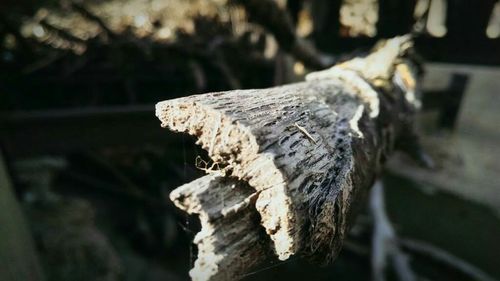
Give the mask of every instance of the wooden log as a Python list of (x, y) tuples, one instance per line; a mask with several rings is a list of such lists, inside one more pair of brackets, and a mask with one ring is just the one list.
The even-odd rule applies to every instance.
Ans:
[[(220, 169), (213, 172), (222, 177), (233, 177), (248, 184), (256, 192), (247, 204), (242, 195), (233, 205), (244, 204), (247, 210), (256, 210), (260, 216), (260, 224), (271, 239), (270, 247), (280, 260), (284, 260), (295, 254), (304, 255), (319, 263), (328, 263), (337, 256), (358, 207), (367, 193), (383, 163), (399, 139), (410, 133), (414, 113), (418, 107), (415, 72), (406, 55), (411, 46), (409, 37), (404, 36), (389, 40), (367, 57), (352, 60), (327, 70), (310, 74), (305, 82), (267, 89), (230, 91), (191, 96), (157, 103), (156, 114), (165, 128), (193, 135)], [(191, 213), (199, 213), (202, 222), (213, 213), (221, 213), (222, 208), (200, 200), (180, 201), (184, 197), (193, 198), (192, 186), (227, 195), (229, 188), (223, 184), (208, 184), (211, 180), (206, 178), (174, 191), (171, 197), (177, 205)], [(256, 228), (245, 218), (246, 227), (240, 224), (229, 226), (231, 230)], [(195, 275), (192, 270), (192, 277), (197, 280), (219, 280), (207, 275)], [(213, 253), (200, 251), (198, 259), (210, 262), (207, 256)], [(231, 261), (233, 249), (217, 256)], [(217, 239), (218, 231), (212, 226), (209, 239)], [(244, 217), (244, 213), (236, 207), (233, 216)], [(197, 241), (199, 248), (207, 249), (203, 241)], [(226, 267), (217, 270), (228, 271)]]

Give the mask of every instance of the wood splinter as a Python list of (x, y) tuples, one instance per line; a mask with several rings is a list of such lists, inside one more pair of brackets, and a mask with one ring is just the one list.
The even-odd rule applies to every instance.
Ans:
[(202, 227), (195, 239), (199, 251), (195, 266), (189, 273), (194, 280), (236, 280), (272, 254), (283, 260), (297, 254), (321, 264), (329, 263), (337, 256), (357, 209), (361, 206), (383, 163), (400, 140), (412, 134), (413, 117), (418, 107), (416, 71), (406, 53), (411, 46), (410, 37), (404, 36), (385, 41), (380, 47), (364, 58), (357, 58), (326, 70), (310, 74), (304, 82), (266, 89), (230, 91), (197, 95), (161, 102), (156, 105), (156, 114), (164, 126), (173, 131), (189, 133), (197, 138), (197, 143), (207, 150), (212, 161), (224, 168), (224, 173), (210, 174), (172, 191), (171, 198), (177, 206), (187, 212), (199, 215)]

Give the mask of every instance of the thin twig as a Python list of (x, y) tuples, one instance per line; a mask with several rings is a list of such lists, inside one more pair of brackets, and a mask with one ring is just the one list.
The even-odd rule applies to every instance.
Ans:
[(294, 126), (298, 129), (310, 140), (314, 143), (318, 143), (317, 142), (307, 130), (303, 127), (299, 125), (295, 121)]
[(386, 280), (385, 275), (386, 261), (388, 257), (391, 258), (392, 264), (400, 280), (407, 281), (413, 281), (417, 280), (416, 276), (411, 269), (408, 256), (400, 250), (395, 232), (386, 213), (385, 208), (384, 193), (383, 184), (379, 181), (377, 181), (372, 188), (370, 198), (370, 207), (374, 221), (374, 230), (372, 244), (373, 249), (372, 254), (372, 268), (373, 280), (378, 281)]
[(43, 19), (38, 23), (50, 31), (54, 32), (55, 34), (63, 39), (86, 45), (86, 40), (80, 38), (61, 28), (55, 26), (50, 23), (45, 19)]
[(401, 245), (405, 248), (409, 250), (429, 257), (437, 261), (445, 264), (469, 276), (471, 279), (479, 281), (498, 281), (487, 274), (478, 268), (455, 256), (439, 248), (425, 242), (411, 239), (400, 239), (399, 241)]

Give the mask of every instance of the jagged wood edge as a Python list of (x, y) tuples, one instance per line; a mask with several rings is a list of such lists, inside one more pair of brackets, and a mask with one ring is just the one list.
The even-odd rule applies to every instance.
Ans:
[(215, 174), (210, 174), (179, 187), (169, 195), (176, 206), (190, 214), (198, 214), (201, 225), (201, 231), (197, 233), (193, 241), (198, 247), (198, 257), (190, 274), (193, 280), (237, 280), (251, 268), (255, 266), (264, 258), (270, 255), (269, 239), (260, 225), (260, 217), (254, 206), (258, 193), (246, 183), (232, 178), (225, 178)]

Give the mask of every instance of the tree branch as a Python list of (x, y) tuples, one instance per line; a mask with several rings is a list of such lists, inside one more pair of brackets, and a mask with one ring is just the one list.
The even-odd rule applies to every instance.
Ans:
[[(353, 218), (368, 192), (383, 163), (393, 149), (395, 142), (406, 133), (418, 105), (416, 94), (416, 73), (405, 52), (412, 46), (407, 36), (388, 40), (366, 58), (359, 58), (308, 76), (306, 82), (259, 90), (239, 90), (198, 95), (161, 102), (156, 105), (156, 114), (164, 126), (175, 132), (184, 132), (195, 136), (219, 169), (207, 171), (223, 178), (230, 177), (247, 184), (244, 196), (235, 197), (241, 187), (231, 188), (215, 179), (211, 175), (175, 190), (170, 197), (182, 209), (201, 216), (203, 238), (194, 239), (200, 249), (197, 262), (190, 275), (196, 280), (231, 280), (239, 277), (227, 266), (223, 266), (227, 261), (238, 260), (237, 253), (251, 246), (251, 252), (244, 252), (248, 260), (237, 267), (241, 274), (266, 258), (265, 250), (254, 249), (257, 233), (249, 230), (263, 229), (271, 242), (263, 249), (270, 249), (280, 260), (286, 260), (292, 255), (299, 254), (321, 264), (331, 262), (338, 254)], [(229, 243), (234, 235), (248, 235), (235, 241), (247, 241), (235, 248), (214, 246), (206, 243)], [(210, 198), (218, 195), (234, 201), (229, 205)], [(196, 192), (209, 192), (214, 195), (194, 195), (190, 186), (197, 186)], [(248, 212), (261, 216), (259, 221), (247, 220)], [(239, 218), (237, 224), (227, 216)]]

